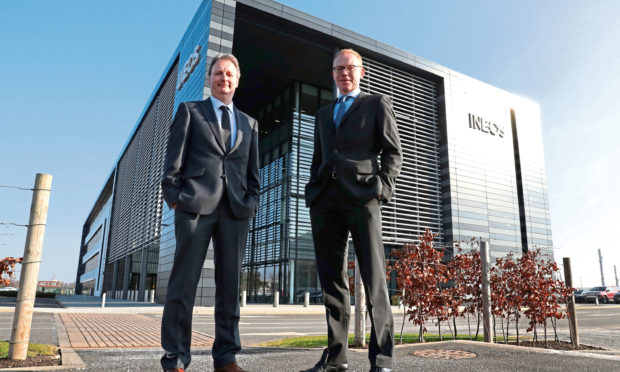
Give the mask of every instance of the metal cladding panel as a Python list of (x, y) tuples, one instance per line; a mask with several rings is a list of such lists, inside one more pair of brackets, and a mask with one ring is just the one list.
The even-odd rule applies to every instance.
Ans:
[(398, 244), (416, 239), (428, 228), (439, 235), (439, 243), (442, 237), (441, 212), (441, 186), (439, 148), (439, 129), (436, 96), (436, 83), (431, 81), (365, 57), (363, 62), (366, 73), (360, 84), (360, 88), (367, 93), (389, 95), (392, 101), (403, 151), (403, 164), (400, 176), (397, 178), (395, 195), (390, 204), (382, 208), (383, 228), (383, 239), (385, 243)]
[(159, 243), (161, 231), (161, 220), (163, 201), (160, 183), (163, 170), (163, 160), (165, 156), (169, 126), (173, 118), (174, 98), (178, 67), (175, 63), (149, 108), (119, 162), (111, 230), (110, 245), (107, 261), (109, 263), (150, 245)]

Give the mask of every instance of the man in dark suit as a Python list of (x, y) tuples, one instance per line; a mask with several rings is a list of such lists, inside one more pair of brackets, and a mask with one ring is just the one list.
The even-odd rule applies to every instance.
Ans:
[(328, 346), (320, 362), (308, 371), (321, 371), (334, 372), (347, 370), (348, 327), (350, 315), (350, 303), (347, 268), (348, 235), (351, 234), (360, 271), (365, 287), (368, 309), (372, 326), (368, 353), (372, 371), (391, 371), (393, 344), (393, 322), (386, 280), (385, 260), (381, 234), (381, 218), (380, 203), (389, 201), (394, 192), (395, 181), (402, 164), (402, 152), (393, 109), (388, 96), (365, 94), (359, 90), (359, 81), (365, 75), (360, 54), (350, 49), (344, 49), (337, 54), (333, 62), (333, 78), (340, 92), (337, 100), (319, 110), (316, 115), (314, 149), (310, 180), (305, 189), (306, 202), (310, 209), (313, 237), (319, 277), (323, 289), (328, 331)]
[(237, 59), (232, 54), (221, 54), (214, 58), (208, 71), (211, 97), (203, 101), (180, 103), (171, 127), (162, 183), (163, 198), (174, 211), (176, 249), (165, 302), (161, 331), (162, 347), (166, 351), (160, 362), (165, 371), (184, 371), (190, 362), (192, 312), (198, 283), (209, 243), (213, 239), (215, 266), (215, 339), (212, 349), (215, 371), (222, 372), (243, 371), (236, 363), (236, 354), (241, 348), (238, 326), (240, 316), (239, 301), (240, 269), (251, 217), (256, 213), (259, 190), (258, 122), (233, 106), (232, 100), (239, 81), (240, 71)]

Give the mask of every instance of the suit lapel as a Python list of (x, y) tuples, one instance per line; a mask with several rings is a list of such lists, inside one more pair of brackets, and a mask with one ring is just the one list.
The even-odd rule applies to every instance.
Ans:
[(213, 136), (221, 149), (225, 154), (225, 147), (222, 138), (220, 126), (217, 120), (217, 118), (213, 109), (213, 105), (209, 97), (208, 99), (201, 102), (199, 106), (201, 111), (205, 118), (206, 123), (213, 133)]
[(334, 131), (335, 133), (336, 129), (334, 118), (335, 112), (334, 112), (336, 100), (333, 100), (330, 104), (330, 106), (328, 112), (328, 119), (329, 127), (333, 133)]
[(243, 132), (242, 128), (245, 128), (249, 126), (249, 124), (245, 116), (240, 115), (239, 110), (234, 105), (234, 112), (236, 123), (237, 131), (237, 135), (236, 140), (233, 147), (231, 149), (231, 153), (237, 149), (240, 145), (243, 139)]
[[(346, 120), (350, 114), (354, 112), (368, 95), (368, 94), (362, 92), (361, 91), (350, 107), (345, 113), (342, 118), (340, 122), (339, 128), (341, 128), (345, 124)], [(332, 123), (333, 121), (333, 115), (332, 117)], [(333, 108), (332, 111), (333, 113)]]

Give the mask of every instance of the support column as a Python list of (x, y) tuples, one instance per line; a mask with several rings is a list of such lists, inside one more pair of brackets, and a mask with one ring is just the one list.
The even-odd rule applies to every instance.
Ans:
[(142, 302), (146, 300), (144, 295), (146, 287), (147, 268), (148, 260), (148, 246), (142, 249), (141, 261), (140, 272), (140, 276), (138, 288), (138, 297), (137, 301)]
[(116, 299), (117, 297), (116, 292), (117, 294), (117, 290), (118, 270), (118, 260), (117, 260), (113, 262), (113, 268), (112, 285), (111, 292), (112, 294), (112, 298)]
[(122, 293), (121, 297), (123, 300), (127, 300), (128, 298), (129, 281), (131, 261), (130, 255), (129, 255), (125, 257), (124, 277), (123, 280)]

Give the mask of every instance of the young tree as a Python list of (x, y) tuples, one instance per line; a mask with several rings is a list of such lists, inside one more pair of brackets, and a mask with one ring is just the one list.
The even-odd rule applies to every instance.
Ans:
[[(388, 265), (388, 276), (392, 272), (396, 273), (397, 288), (402, 292), (401, 297), (402, 302), (406, 309), (404, 317), (408, 316), (419, 328), (419, 341), (424, 342), (423, 335), (426, 331), (425, 325), (429, 318), (439, 314), (439, 309), (443, 308), (441, 291), (440, 287), (448, 282), (446, 266), (442, 262), (443, 252), (433, 248), (433, 240), (437, 235), (426, 229), (425, 233), (419, 237), (419, 243), (406, 243), (403, 248), (392, 252), (393, 260)], [(402, 341), (402, 329), (401, 331), (401, 343)]]
[(472, 239), (473, 248), (467, 252), (464, 252), (460, 245), (456, 246), (458, 252), (453, 258), (451, 263), (453, 276), (452, 276), (454, 284), (453, 291), (455, 299), (459, 299), (458, 306), (463, 305), (464, 309), (462, 315), (463, 316), (467, 315), (470, 340), (472, 338), (470, 322), (470, 315), (475, 315), (477, 318), (477, 322), (475, 338), (477, 340), (480, 327), (482, 303), (481, 264), (478, 243)]

